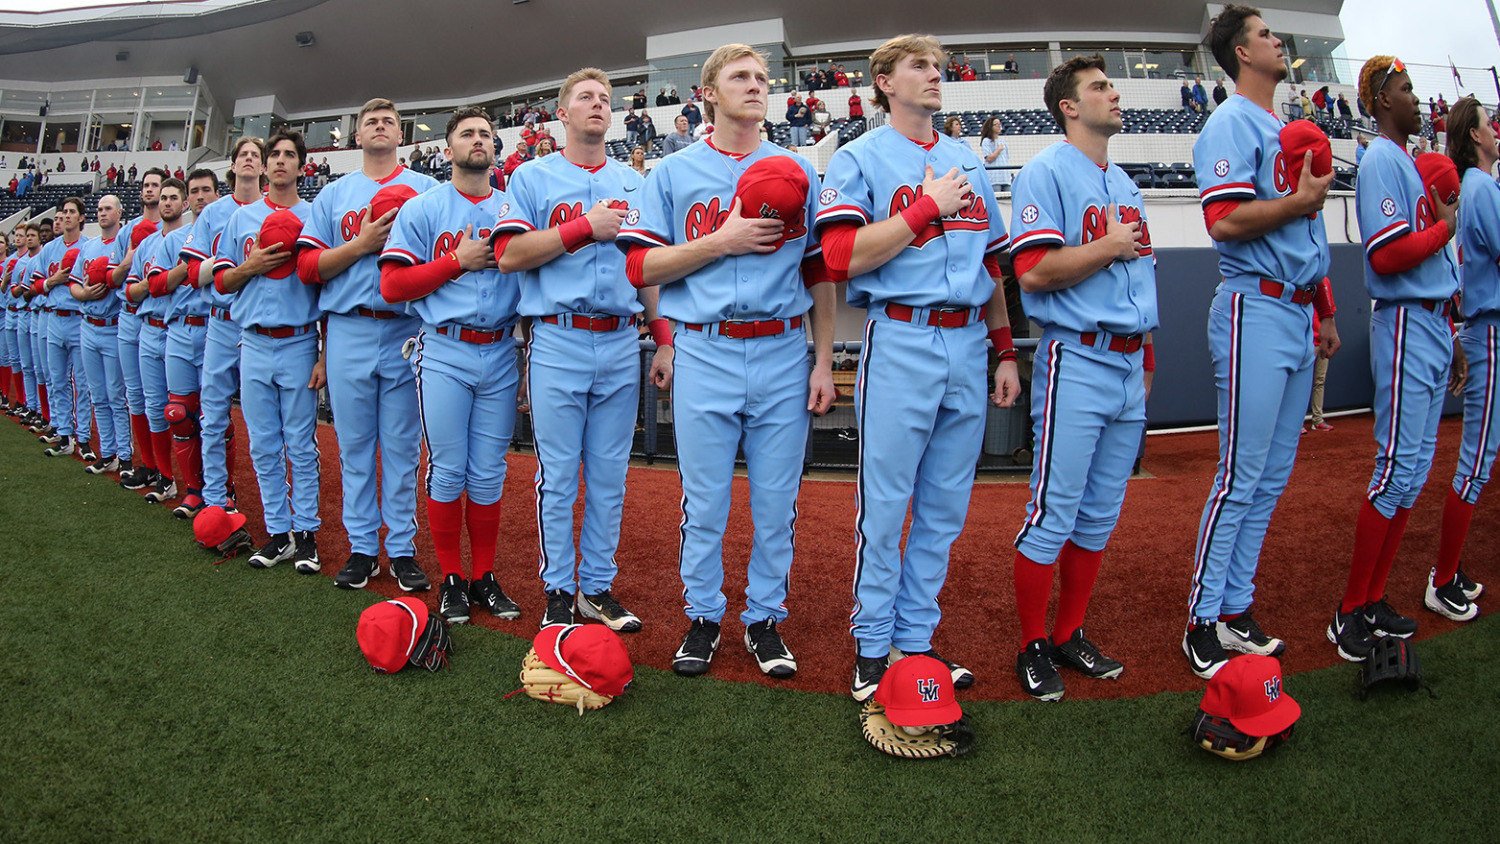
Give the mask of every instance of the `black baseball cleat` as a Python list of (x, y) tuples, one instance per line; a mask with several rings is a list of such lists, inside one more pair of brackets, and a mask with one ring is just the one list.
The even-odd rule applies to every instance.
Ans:
[(1217, 622), (1190, 624), (1185, 632), (1182, 644), (1182, 650), (1188, 659), (1190, 670), (1197, 676), (1204, 679), (1211, 679), (1229, 660), (1217, 633)]
[(339, 588), (350, 589), (362, 589), (368, 584), (369, 580), (379, 574), (379, 568), (378, 559), (374, 556), (367, 554), (356, 552), (351, 554), (346, 563), (334, 577), (334, 585)]
[(1051, 658), (1054, 665), (1068, 667), (1094, 679), (1117, 679), (1123, 671), (1123, 664), (1105, 655), (1085, 636), (1081, 626), (1062, 644), (1053, 644)]
[(144, 500), (149, 503), (158, 504), (164, 504), (176, 497), (177, 493), (175, 482), (159, 476), (153, 482), (151, 491), (145, 493)]
[(1230, 621), (1221, 620), (1216, 624), (1218, 640), (1225, 649), (1243, 653), (1267, 656), (1280, 656), (1285, 650), (1285, 642), (1281, 639), (1269, 636), (1261, 630), (1248, 610)]
[(519, 606), (505, 594), (492, 571), (473, 581), (470, 587), (470, 595), (472, 603), (484, 608), (492, 616), (506, 620), (514, 620), (519, 618), (521, 614)]
[(1456, 581), (1467, 599), (1472, 602), (1478, 599), (1484, 593), (1484, 586), (1470, 579), (1460, 567), (1456, 575)]
[(78, 451), (78, 456), (80, 460), (88, 464), (92, 464), (98, 460), (98, 456), (85, 444), (79, 444)]
[(267, 543), (249, 557), (248, 564), (252, 567), (262, 569), (268, 568), (291, 558), (296, 549), (293, 534), (289, 532), (272, 535)]
[(948, 667), (955, 689), (962, 690), (973, 686), (976, 678), (972, 671), (957, 663), (943, 657), (934, 650), (930, 649), (922, 652), (907, 652), (893, 646), (892, 647), (887, 661), (891, 664), (907, 656), (914, 656), (918, 655), (930, 657), (943, 663)]
[(747, 626), (745, 634), (745, 644), (750, 653), (754, 656), (761, 671), (768, 676), (775, 678), (789, 678), (795, 675), (797, 666), (794, 656), (784, 642), (777, 629), (777, 622), (773, 619), (767, 619)]
[(120, 467), (120, 463), (118, 459), (113, 457), (106, 457), (96, 461), (85, 467), (85, 471), (94, 475), (106, 474), (118, 471)]
[(1434, 586), (1435, 569), (1430, 574), (1424, 598), (1424, 607), (1453, 621), (1464, 622), (1474, 619), (1478, 614), (1478, 607), (1465, 595), (1457, 578), (1442, 586)]
[(56, 446), (71, 438), (58, 434), (55, 429), (49, 426), (38, 435), (38, 442), (51, 446)]
[(173, 509), (173, 514), (176, 518), (191, 520), (206, 506), (199, 490), (188, 489), (177, 506)]
[(1044, 701), (1058, 701), (1064, 696), (1064, 684), (1051, 658), (1051, 647), (1046, 639), (1036, 639), (1026, 645), (1025, 649), (1017, 656), (1016, 673), (1024, 691), (1036, 699)]
[(293, 531), (294, 547), (294, 552), (290, 559), (296, 571), (300, 573), (309, 575), (318, 573), (321, 569), (316, 540), (316, 531)]
[(720, 641), (720, 623), (700, 618), (693, 620), (682, 644), (674, 655), (672, 669), (681, 676), (699, 676), (707, 673)]
[(1361, 609), (1348, 613), (1344, 613), (1336, 610), (1334, 618), (1327, 628), (1326, 634), (1329, 641), (1335, 644), (1340, 657), (1350, 662), (1362, 662), (1369, 656), (1374, 644)]
[(141, 466), (126, 469), (121, 472), (120, 486), (129, 490), (139, 490), (153, 485), (157, 479), (157, 472), (147, 467)]
[(391, 574), (395, 577), (401, 590), (406, 592), (419, 591), (427, 591), (431, 589), (431, 584), (425, 573), (416, 563), (413, 556), (399, 556), (390, 558), (389, 562)]
[(70, 436), (65, 437), (58, 437), (53, 445), (43, 451), (45, 455), (51, 457), (57, 457), (71, 455), (75, 453), (76, 449), (76, 441)]
[(574, 593), (561, 589), (546, 591), (547, 605), (539, 627), (544, 628), (555, 625), (571, 625), (575, 623), (575, 609), (576, 599)]
[(577, 612), (585, 617), (600, 621), (614, 631), (629, 633), (640, 631), (642, 624), (639, 618), (620, 604), (613, 597), (609, 589), (593, 594), (579, 593), (576, 605)]
[(1415, 620), (1401, 615), (1394, 610), (1384, 598), (1364, 606), (1363, 617), (1371, 635), (1383, 637), (1408, 638), (1416, 632), (1417, 624)]
[(470, 610), (467, 584), (459, 574), (449, 574), (444, 580), (440, 588), (439, 613), (451, 624), (465, 624), (470, 618)]
[(851, 695), (857, 702), (863, 702), (872, 696), (884, 674), (888, 666), (888, 657), (869, 657), (857, 656), (851, 684)]

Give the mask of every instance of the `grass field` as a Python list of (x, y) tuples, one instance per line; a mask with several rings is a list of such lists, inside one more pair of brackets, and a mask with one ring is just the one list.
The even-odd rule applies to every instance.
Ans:
[(1197, 695), (1165, 694), (1120, 701), (967, 704), (981, 742), (973, 755), (957, 760), (902, 762), (879, 755), (859, 739), (855, 704), (843, 697), (778, 690), (641, 669), (627, 697), (590, 716), (513, 696), (524, 639), (466, 626), (456, 629), (457, 654), (446, 672), (376, 676), (367, 669), (354, 644), (355, 618), (377, 596), (343, 592), (283, 567), (255, 572), (241, 558), (219, 565), (192, 544), (189, 527), (106, 480), (86, 476), (77, 461), (43, 459), (33, 437), (0, 424), (0, 630), (0, 715), (11, 734), (0, 746), (0, 840), (393, 840), (416, 836), (500, 839), (982, 839), (1354, 839), (1495, 840), (1500, 832), (1493, 801), (1500, 781), (1500, 624), (1490, 617), (1420, 646), (1437, 697), (1387, 695), (1362, 703), (1355, 698), (1352, 666), (1295, 675), (1285, 685), (1306, 710), (1291, 744), (1265, 759), (1237, 766), (1192, 747), (1184, 735)]

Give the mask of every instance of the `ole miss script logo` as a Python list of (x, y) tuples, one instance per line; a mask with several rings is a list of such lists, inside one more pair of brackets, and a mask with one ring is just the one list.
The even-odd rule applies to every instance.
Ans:
[[(454, 251), (458, 245), (464, 238), (464, 231), (442, 232), (437, 238), (432, 251), (431, 260), (436, 260)], [(482, 240), (488, 239), (492, 232), (492, 228), (486, 227), (475, 231), (473, 236), (477, 239)]]
[[(684, 232), (685, 240), (690, 242), (717, 231), (727, 219), (729, 212), (717, 196), (708, 202), (696, 202), (687, 211), (684, 223)], [(800, 218), (795, 220), (784, 221), (784, 239), (790, 241), (806, 235), (805, 221)], [(777, 218), (773, 210), (763, 206), (758, 216), (768, 218)]]
[(351, 242), (359, 236), (368, 208), (357, 211), (350, 210), (344, 214), (340, 224), (341, 236), (344, 242)]
[[(1096, 205), (1088, 207), (1084, 212), (1080, 244), (1087, 244), (1105, 236), (1107, 232), (1108, 214), (1106, 207)], [(1151, 243), (1148, 224), (1143, 220), (1140, 209), (1136, 207), (1120, 205), (1118, 209), (1120, 221), (1126, 223), (1141, 222), (1141, 239), (1139, 243), (1139, 253), (1144, 256), (1152, 254)]]
[[(988, 232), (989, 226), (988, 212), (981, 195), (977, 193), (970, 193), (968, 203), (953, 214), (930, 223), (914, 238), (910, 245), (919, 249), (935, 238), (941, 238), (946, 231), (965, 231)], [(915, 187), (904, 185), (896, 190), (891, 199), (888, 217), (896, 217), (922, 197), (924, 192), (920, 185)]]
[[(586, 212), (581, 201), (571, 203), (559, 203), (550, 211), (547, 228), (558, 227), (580, 217), (585, 216)], [(628, 210), (630, 205), (624, 200), (613, 199), (607, 201), (607, 206), (613, 209)], [(575, 253), (593, 242), (588, 241), (568, 250), (570, 254)]]

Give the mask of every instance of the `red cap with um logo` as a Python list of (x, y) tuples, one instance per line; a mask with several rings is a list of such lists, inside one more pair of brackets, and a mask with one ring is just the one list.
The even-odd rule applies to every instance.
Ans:
[(946, 664), (930, 656), (912, 655), (900, 659), (886, 670), (874, 694), (874, 699), (884, 707), (887, 718), (895, 725), (913, 727), (950, 724), (962, 718), (962, 711), (957, 701), (950, 670)]
[(1282, 733), (1300, 717), (1301, 706), (1283, 691), (1280, 662), (1273, 657), (1257, 655), (1241, 655), (1230, 660), (1209, 682), (1200, 707), (1208, 715), (1229, 720), (1234, 727), (1251, 736), (1269, 736)]

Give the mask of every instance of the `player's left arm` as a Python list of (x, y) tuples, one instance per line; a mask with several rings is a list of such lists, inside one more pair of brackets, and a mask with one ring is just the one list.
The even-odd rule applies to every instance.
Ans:
[(826, 413), (839, 396), (832, 377), (832, 351), (837, 303), (837, 288), (829, 279), (813, 285), (809, 291), (813, 300), (811, 312), (811, 325), (814, 344), (814, 362), (809, 379), (808, 411), (820, 416)]
[(985, 257), (985, 266), (994, 283), (994, 290), (987, 307), (986, 326), (988, 336), (999, 358), (995, 374), (995, 388), (990, 399), (997, 407), (1011, 408), (1020, 394), (1020, 382), (1011, 326), (1009, 321), (1008, 304), (1004, 286), (1004, 277), (998, 262), (998, 251)]
[(656, 345), (648, 375), (651, 382), (659, 389), (670, 389), (673, 377), (675, 353), (673, 338), (673, 327), (670, 320), (660, 315), (659, 308), (660, 291), (658, 286), (649, 286), (638, 289), (638, 297), (643, 306), (643, 316), (652, 338)]
[(369, 206), (359, 210), (360, 227), (357, 236), (335, 248), (327, 245), (333, 238), (334, 223), (342, 217), (332, 203), (334, 196), (328, 195), (323, 207), (319, 208), (319, 197), (314, 200), (310, 224), (316, 219), (315, 235), (324, 235), (314, 240), (305, 231), (298, 243), (298, 272), (303, 281), (316, 284), (331, 280), (368, 255), (378, 255), (385, 247), (399, 210), (394, 209), (373, 220), (369, 219)]

